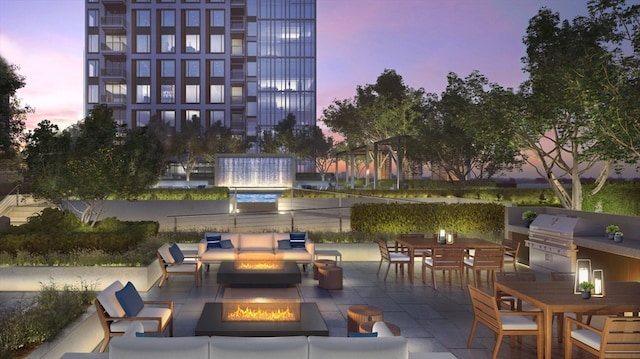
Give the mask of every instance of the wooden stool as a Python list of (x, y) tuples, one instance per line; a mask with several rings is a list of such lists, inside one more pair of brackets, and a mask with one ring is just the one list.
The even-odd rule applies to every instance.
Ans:
[[(359, 328), (359, 332), (362, 333), (371, 333), (375, 321), (368, 321), (360, 324)], [(396, 325), (392, 323), (388, 322), (383, 322), (385, 323), (394, 336), (400, 336), (401, 332), (400, 328)]]
[(313, 275), (315, 280), (319, 280), (319, 275), (318, 268), (328, 266), (336, 266), (336, 261), (327, 259), (318, 259), (320, 260), (315, 260), (313, 263)]
[(341, 267), (335, 266), (325, 266), (318, 268), (319, 276), (319, 287), (324, 289), (331, 290), (335, 290), (342, 289), (343, 285), (342, 281), (343, 277), (343, 271)]
[(383, 310), (377, 307), (369, 305), (361, 304), (363, 305), (354, 305), (349, 307), (347, 313), (348, 317), (347, 326), (347, 334), (353, 332), (359, 332), (359, 328), (362, 323), (369, 321), (383, 321), (384, 317)]

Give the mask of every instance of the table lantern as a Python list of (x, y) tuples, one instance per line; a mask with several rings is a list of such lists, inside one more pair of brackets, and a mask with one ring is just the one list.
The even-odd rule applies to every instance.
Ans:
[(438, 240), (438, 244), (445, 244), (446, 242), (446, 231), (444, 229), (440, 229), (439, 231)]
[(582, 291), (580, 287), (580, 283), (586, 282), (593, 283), (592, 277), (591, 264), (591, 259), (577, 259), (576, 266), (574, 292), (574, 294), (581, 294)]
[(592, 292), (592, 297), (604, 297), (605, 295), (605, 282), (604, 278), (603, 271), (602, 269), (594, 269), (592, 274), (594, 286), (594, 290)]
[(449, 244), (453, 244), (454, 242), (454, 234), (452, 233), (447, 233), (446, 238), (446, 243)]

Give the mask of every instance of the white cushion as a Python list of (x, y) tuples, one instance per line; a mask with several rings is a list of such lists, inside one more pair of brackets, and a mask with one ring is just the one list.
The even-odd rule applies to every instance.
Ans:
[(537, 330), (537, 322), (533, 321), (531, 317), (523, 316), (503, 316), (499, 318), (501, 318), (502, 328), (505, 330)]
[(178, 264), (175, 264), (167, 267), (166, 270), (169, 273), (191, 273), (196, 271), (197, 265), (198, 264), (192, 263), (182, 263)]
[(408, 344), (407, 339), (401, 336), (383, 337), (379, 338), (375, 337), (366, 337), (362, 338), (356, 337), (329, 337), (309, 336), (309, 359), (325, 359), (348, 358), (387, 359), (391, 358), (404, 359), (408, 359)]
[(464, 258), (464, 264), (469, 266), (473, 266), (474, 262), (473, 258)]
[(105, 289), (98, 293), (96, 297), (109, 315), (111, 317), (119, 318), (125, 316), (125, 312), (115, 295), (115, 292), (120, 290), (124, 288), (123, 284), (119, 281), (115, 281)]
[(200, 260), (203, 262), (226, 261), (232, 261), (236, 259), (236, 249), (212, 249), (206, 251), (200, 255)]
[(142, 322), (140, 321), (132, 321), (129, 326), (123, 335), (125, 337), (130, 337), (134, 338), (137, 337), (137, 333), (144, 333), (144, 327)]
[[(138, 317), (161, 318), (161, 326), (168, 322), (172, 314), (170, 309), (165, 307), (154, 307), (147, 304), (136, 316)], [(114, 322), (110, 325), (111, 332), (125, 332), (130, 325), (131, 321), (125, 320), (118, 321)], [(158, 321), (154, 320), (143, 320), (139, 322), (141, 322), (145, 333), (152, 332), (158, 332)]]
[(390, 337), (394, 336), (394, 335), (384, 321), (379, 321), (375, 322), (372, 328), (372, 332), (376, 332), (378, 337)]
[(410, 257), (404, 254), (400, 253), (390, 252), (389, 255), (391, 260), (396, 261), (404, 261), (408, 262), (410, 261)]
[(240, 236), (240, 244), (239, 249), (244, 250), (251, 248), (260, 248), (273, 249), (277, 247), (277, 245), (274, 245), (273, 233), (242, 233)]
[(241, 337), (217, 337), (215, 336), (210, 338), (210, 359), (216, 359), (239, 358), (246, 359), (264, 359), (268, 358), (289, 359), (307, 358), (308, 354), (308, 344), (306, 336), (272, 337), (255, 337), (251, 338)]
[(276, 250), (276, 256), (279, 260), (290, 261), (309, 261), (309, 262), (313, 259), (312, 254), (308, 252), (305, 248), (291, 248), (293, 249), (280, 250)]
[[(600, 351), (601, 336), (593, 331), (585, 330), (572, 330), (571, 333), (571, 337), (593, 348), (597, 351)], [(564, 345), (569, 345), (568, 343)]]
[(209, 358), (209, 338), (205, 336), (202, 337), (186, 337), (166, 338), (156, 337), (134, 338), (116, 337), (112, 339), (109, 348), (109, 359), (165, 359), (188, 358)]
[(175, 260), (171, 254), (169, 249), (171, 245), (164, 243), (158, 250), (158, 252), (166, 263), (171, 264), (175, 263)]

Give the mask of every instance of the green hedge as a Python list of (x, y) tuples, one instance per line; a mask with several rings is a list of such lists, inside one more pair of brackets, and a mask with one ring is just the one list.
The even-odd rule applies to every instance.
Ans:
[(640, 182), (620, 182), (610, 181), (596, 194), (592, 196), (591, 192), (595, 186), (593, 183), (585, 183), (583, 186), (583, 211), (599, 212), (623, 215), (640, 216)]
[(456, 204), (434, 203), (404, 204), (393, 203), (389, 204), (354, 204), (351, 209), (351, 230), (369, 233), (408, 233), (412, 232), (435, 233), (441, 228), (462, 233), (494, 233), (504, 230), (504, 206), (499, 204)]
[(229, 189), (226, 187), (211, 187), (213, 188), (193, 189), (178, 189), (162, 188), (148, 189), (134, 198), (126, 198), (115, 196), (115, 195), (108, 198), (112, 200), (191, 200), (224, 200), (229, 198)]

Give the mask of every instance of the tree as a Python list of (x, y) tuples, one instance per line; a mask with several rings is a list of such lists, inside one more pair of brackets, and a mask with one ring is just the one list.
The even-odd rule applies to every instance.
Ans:
[(235, 136), (230, 128), (223, 125), (221, 121), (217, 121), (205, 130), (205, 150), (203, 156), (205, 160), (214, 165), (215, 165), (215, 154), (228, 153), (245, 153), (250, 149), (251, 145), (248, 141), (244, 140), (239, 136)]
[(326, 137), (321, 128), (317, 126), (312, 126), (301, 130), (299, 135), (301, 144), (298, 152), (298, 156), (303, 159), (313, 161), (317, 172), (321, 174), (323, 181), (325, 176), (333, 162), (335, 153), (335, 146), (332, 137)]
[(14, 158), (21, 144), (24, 140), (26, 114), (34, 112), (32, 108), (28, 106), (22, 106), (21, 102), (16, 96), (16, 92), (26, 84), (25, 78), (18, 73), (18, 67), (9, 63), (0, 55), (0, 156), (7, 158)]
[(176, 133), (167, 153), (179, 162), (185, 171), (186, 177), (186, 181), (190, 181), (191, 174), (200, 161), (205, 155), (207, 150), (206, 141), (200, 121), (199, 117), (195, 116), (185, 121), (181, 127), (180, 132)]
[[(103, 201), (110, 195), (114, 194), (126, 197), (131, 197), (145, 189), (156, 181), (162, 169), (162, 160), (159, 142), (144, 129), (129, 130), (119, 127), (113, 119), (111, 109), (104, 105), (98, 105), (93, 108), (88, 116), (83, 121), (59, 133), (57, 126), (45, 120), (32, 132), (28, 134), (25, 151), (27, 167), (25, 177), (32, 183), (34, 195), (46, 198), (58, 204), (65, 204), (80, 215), (83, 222), (93, 224), (100, 218)], [(73, 198), (81, 200), (86, 204), (84, 208), (72, 208), (67, 200)]]
[[(603, 186), (612, 164), (630, 159), (618, 146), (603, 136), (603, 127), (614, 125), (616, 120), (608, 115), (622, 110), (625, 114), (629, 114), (622, 104), (637, 106), (625, 101), (611, 101), (606, 89), (609, 83), (620, 83), (620, 68), (615, 61), (615, 51), (610, 51), (605, 42), (609, 33), (595, 18), (577, 17), (571, 22), (567, 21), (560, 22), (559, 15), (543, 8), (530, 21), (524, 40), (527, 50), (523, 63), (531, 78), (520, 86), (523, 100), (521, 115), (513, 117), (517, 127), (516, 133), (524, 150), (530, 151), (539, 162), (538, 167), (531, 161), (538, 173), (546, 179), (564, 207), (579, 210), (582, 205), (582, 186), (580, 177), (589, 169), (599, 167), (601, 171), (595, 191)], [(560, 182), (563, 177), (571, 178), (571, 193)]]

